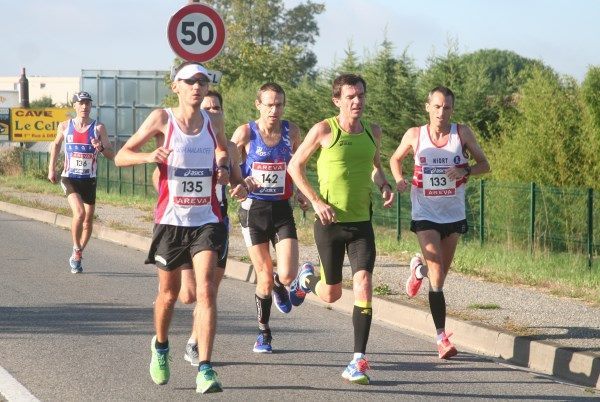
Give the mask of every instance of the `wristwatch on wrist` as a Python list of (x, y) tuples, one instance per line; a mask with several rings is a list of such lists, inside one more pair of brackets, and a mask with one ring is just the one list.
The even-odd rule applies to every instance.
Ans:
[(229, 172), (230, 168), (229, 170), (229, 166), (221, 165), (223, 166), (219, 166), (217, 167), (225, 170), (228, 172)]
[(100, 145), (99, 149), (98, 147), (98, 152), (103, 152), (105, 149), (106, 148), (102, 145)]
[(464, 176), (467, 177), (471, 175), (471, 170), (472, 170), (471, 166), (467, 165), (464, 169), (466, 173)]

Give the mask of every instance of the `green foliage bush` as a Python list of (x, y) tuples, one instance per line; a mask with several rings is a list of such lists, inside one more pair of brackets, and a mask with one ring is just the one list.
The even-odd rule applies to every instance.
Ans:
[(22, 173), (21, 158), (22, 158), (23, 148), (11, 147), (9, 148), (4, 148), (0, 149), (0, 175), (18, 175)]

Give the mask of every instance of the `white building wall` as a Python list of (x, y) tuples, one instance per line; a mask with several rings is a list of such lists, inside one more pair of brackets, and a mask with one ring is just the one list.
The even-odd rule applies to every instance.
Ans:
[[(32, 76), (27, 76), (29, 84), (29, 102), (41, 99), (46, 96), (51, 98), (55, 105), (66, 105), (70, 106), (72, 95), (80, 90), (80, 77), (54, 77)], [(19, 82), (20, 76), (15, 76), (11, 77), (0, 77), (0, 91), (4, 90), (9, 91), (19, 90)]]

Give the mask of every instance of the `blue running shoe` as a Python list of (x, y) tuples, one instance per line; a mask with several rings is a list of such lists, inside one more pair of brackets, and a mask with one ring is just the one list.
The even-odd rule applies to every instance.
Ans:
[(272, 337), (270, 333), (265, 333), (261, 332), (258, 336), (256, 341), (254, 345), (253, 351), (256, 353), (272, 353), (272, 347), (271, 345)]
[(290, 312), (292, 308), (292, 302), (291, 304), (289, 293), (285, 286), (280, 286), (274, 285), (272, 293), (277, 309), (282, 313), (286, 314)]
[(342, 374), (342, 377), (352, 383), (364, 385), (368, 385), (370, 381), (369, 377), (365, 374), (366, 370), (370, 368), (368, 361), (364, 357), (356, 360), (352, 360), (346, 368)]
[(311, 263), (307, 262), (302, 265), (302, 266), (296, 278), (290, 286), (290, 291), (289, 296), (292, 306), (300, 306), (303, 302), (305, 298), (306, 294), (311, 292), (311, 290), (303, 285), (305, 282), (305, 278), (309, 275), (314, 275), (314, 267)]
[(82, 257), (82, 251), (78, 249), (74, 249), (72, 254), (70, 258), (69, 259), (69, 265), (71, 269), (71, 273), (75, 274), (80, 273), (83, 271), (82, 262), (81, 263)]

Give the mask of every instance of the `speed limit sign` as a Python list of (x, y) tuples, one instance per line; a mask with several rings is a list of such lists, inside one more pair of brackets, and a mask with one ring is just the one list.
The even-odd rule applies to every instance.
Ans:
[(167, 29), (167, 34), (170, 46), (177, 55), (185, 60), (199, 62), (206, 62), (217, 56), (223, 48), (225, 41), (225, 28), (223, 20), (219, 14), (210, 6), (203, 4), (190, 4), (185, 6), (178, 11), (170, 18)]

